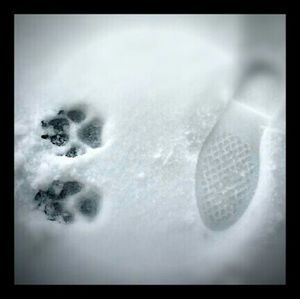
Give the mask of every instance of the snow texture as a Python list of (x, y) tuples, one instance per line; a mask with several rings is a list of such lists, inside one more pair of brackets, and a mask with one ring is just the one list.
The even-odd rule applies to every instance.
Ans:
[[(225, 231), (212, 231), (204, 224), (199, 214), (195, 192), (195, 173), (198, 156), (204, 142), (236, 90), (241, 67), (242, 45), (243, 37), (254, 34), (246, 29), (257, 20), (241, 16), (178, 16), (174, 15), (96, 16), (15, 15), (15, 22), (15, 280), (17, 284), (141, 284), (145, 283), (164, 284), (254, 284), (285, 283), (285, 134), (280, 123), (284, 123), (284, 119), (275, 119), (277, 130), (270, 123), (263, 130), (259, 153), (260, 159), (258, 183), (253, 199), (240, 219)], [(39, 190), (45, 195), (54, 181), (54, 194), (59, 197), (67, 182), (77, 182), (83, 189), (77, 194), (71, 194), (64, 207), (66, 221), (49, 221), (46, 214), (36, 207), (35, 197)], [(40, 123), (54, 118), (61, 110), (66, 111), (69, 118), (67, 127), (69, 138), (65, 144), (58, 146), (41, 137), (46, 132)], [(99, 120), (98, 125), (91, 127), (95, 120)], [(99, 136), (96, 142), (89, 136)], [(281, 22), (284, 17), (273, 17)], [(57, 215), (50, 209), (50, 215)]]

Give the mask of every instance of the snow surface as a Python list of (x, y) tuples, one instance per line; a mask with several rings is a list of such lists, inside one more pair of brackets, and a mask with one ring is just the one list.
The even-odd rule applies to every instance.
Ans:
[[(198, 155), (204, 141), (236, 89), (236, 79), (240, 71), (240, 37), (248, 33), (239, 30), (242, 16), (39, 16), (15, 16), (16, 31), (15, 38), (15, 273), (16, 283), (76, 284), (175, 283), (180, 284), (285, 283), (285, 133), (267, 126), (262, 137), (260, 152), (260, 178), (255, 195), (243, 217), (229, 230), (214, 233), (205, 227), (199, 215), (195, 193), (195, 172)], [(77, 105), (85, 105), (88, 117), (101, 116), (104, 120), (101, 148), (87, 149), (86, 154), (73, 158), (56, 155), (61, 149), (41, 139), (41, 120), (55, 115), (62, 108)], [(46, 187), (55, 179), (76, 180), (102, 195), (101, 211), (94, 221), (79, 220), (69, 225), (47, 221), (43, 213), (33, 208), (32, 199), (38, 190)]]

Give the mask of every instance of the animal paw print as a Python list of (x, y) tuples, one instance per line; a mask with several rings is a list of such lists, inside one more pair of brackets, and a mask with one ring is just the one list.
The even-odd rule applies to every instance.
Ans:
[[(66, 181), (60, 180), (55, 180), (45, 189), (40, 189), (36, 194), (33, 200), (36, 208), (44, 212), (48, 220), (53, 221), (57, 221), (61, 223), (71, 223), (78, 219), (82, 218), (91, 220), (95, 218), (99, 212), (101, 196), (91, 188), (75, 180), (70, 180)], [(77, 107), (70, 109), (64, 109), (59, 111), (54, 117), (41, 121), (41, 125), (44, 132), (41, 138), (49, 141), (54, 145), (63, 149), (58, 155), (62, 155), (72, 158), (85, 153), (88, 148), (97, 148), (101, 146), (102, 121), (98, 118), (89, 117), (85, 110)]]
[(63, 154), (67, 157), (73, 158), (86, 152), (87, 148), (97, 148), (101, 146), (101, 135), (103, 123), (99, 118), (88, 119), (87, 115), (80, 107), (68, 110), (60, 110), (56, 116), (46, 121), (42, 119), (41, 124), (45, 134), (41, 135), (41, 139), (49, 140), (54, 145), (66, 148)]
[(67, 223), (72, 223), (77, 218), (94, 219), (99, 212), (100, 202), (100, 196), (95, 192), (86, 187), (85, 185), (77, 181), (68, 181), (54, 180), (46, 190), (39, 190), (34, 198), (34, 203), (39, 210), (43, 210), (49, 221), (55, 221)]

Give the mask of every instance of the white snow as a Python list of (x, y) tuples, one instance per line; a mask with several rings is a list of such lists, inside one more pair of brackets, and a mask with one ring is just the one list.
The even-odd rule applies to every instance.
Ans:
[[(195, 167), (201, 146), (236, 88), (235, 83), (239, 65), (238, 52), (239, 29), (240, 16), (223, 16), (224, 29), (219, 24), (216, 16), (136, 16), (115, 16), (69, 17), (65, 20), (60, 16), (16, 16), (15, 131), (15, 283), (78, 284), (139, 283), (284, 283), (285, 163), (285, 136), (267, 127), (262, 139), (260, 157), (260, 177), (255, 196), (243, 217), (227, 231), (214, 233), (205, 227), (199, 216), (195, 194)], [(41, 120), (55, 115), (63, 107), (69, 107), (84, 103), (89, 117), (100, 116), (104, 119), (103, 146), (95, 149), (87, 149), (85, 154), (72, 158), (56, 155), (61, 149), (42, 139)], [(33, 209), (32, 200), (38, 189), (46, 188), (54, 179), (77, 180), (102, 195), (101, 209), (97, 219), (89, 222), (80, 219), (73, 224), (68, 225), (47, 221), (44, 214)], [(62, 30), (54, 34), (58, 27)], [(37, 57), (31, 56), (34, 50)]]

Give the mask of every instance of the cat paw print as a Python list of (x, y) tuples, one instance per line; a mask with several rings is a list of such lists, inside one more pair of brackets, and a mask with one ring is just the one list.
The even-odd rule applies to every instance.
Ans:
[(84, 110), (79, 108), (73, 108), (75, 109), (64, 110), (60, 110), (57, 115), (49, 119), (40, 121), (44, 133), (40, 138), (50, 141), (53, 145), (64, 148), (63, 153), (58, 155), (63, 155), (72, 158), (85, 153), (88, 148), (97, 148), (101, 146), (101, 135), (103, 124), (102, 120), (98, 118), (90, 118)]
[(42, 190), (42, 189), (37, 192), (34, 198), (34, 203), (36, 208), (44, 212), (48, 220), (66, 223), (72, 223), (78, 218), (82, 218), (92, 220), (97, 216), (100, 206), (100, 195), (83, 184), (77, 181), (70, 181), (54, 180), (46, 189)]

